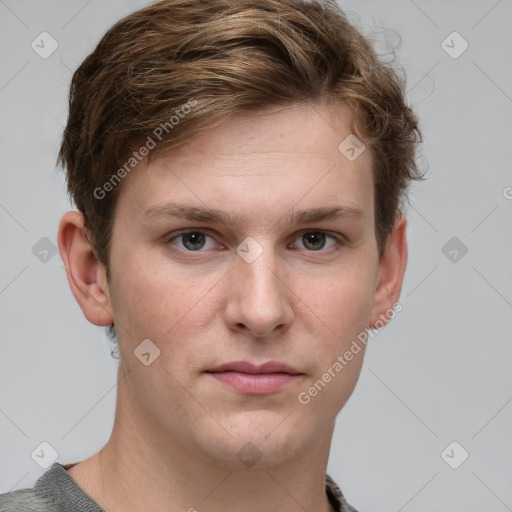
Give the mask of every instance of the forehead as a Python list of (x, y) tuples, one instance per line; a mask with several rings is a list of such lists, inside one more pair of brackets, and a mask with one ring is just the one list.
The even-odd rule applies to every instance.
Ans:
[(133, 220), (140, 219), (149, 211), (171, 202), (224, 211), (243, 221), (246, 214), (246, 221), (271, 222), (271, 214), (280, 215), (293, 208), (301, 209), (324, 206), (345, 206), (363, 211), (367, 222), (373, 219), (373, 180), (371, 166), (371, 152), (365, 149), (356, 159), (351, 159), (342, 151), (350, 134), (351, 112), (346, 108), (312, 104), (301, 104), (258, 113), (237, 113), (213, 128), (201, 132), (183, 145), (172, 149), (148, 163), (145, 159), (130, 174), (123, 185), (116, 210), (121, 210)]

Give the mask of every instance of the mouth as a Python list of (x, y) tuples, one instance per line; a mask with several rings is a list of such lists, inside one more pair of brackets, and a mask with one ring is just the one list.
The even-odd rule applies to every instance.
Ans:
[(258, 395), (274, 393), (298, 381), (303, 374), (291, 366), (283, 363), (275, 362), (268, 362), (258, 366), (245, 361), (238, 361), (224, 364), (205, 371), (218, 381), (244, 394), (253, 395)]

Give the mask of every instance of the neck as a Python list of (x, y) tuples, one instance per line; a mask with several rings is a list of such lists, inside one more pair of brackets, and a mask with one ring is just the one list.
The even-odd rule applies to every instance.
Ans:
[(167, 433), (158, 430), (154, 421), (145, 419), (150, 417), (134, 410), (123, 387), (118, 383), (118, 401), (112, 435), (106, 445), (96, 454), (68, 470), (71, 477), (107, 512), (123, 512), (149, 509), (153, 512), (165, 512), (184, 511), (193, 512), (205, 510), (231, 512), (242, 510), (246, 512), (302, 512), (307, 509), (322, 512), (335, 512), (327, 498), (325, 487), (325, 475), (334, 425), (329, 428), (328, 434), (316, 439), (304, 450), (274, 464), (270, 458), (263, 457), (254, 465), (215, 460), (189, 444), (179, 443)]

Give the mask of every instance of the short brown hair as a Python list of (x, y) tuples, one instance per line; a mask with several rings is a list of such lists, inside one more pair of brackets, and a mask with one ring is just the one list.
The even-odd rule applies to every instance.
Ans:
[(123, 18), (110, 28), (93, 51), (73, 74), (69, 98), (69, 115), (57, 161), (67, 169), (68, 193), (84, 216), (89, 240), (100, 261), (109, 269), (109, 248), (116, 202), (122, 183), (117, 184), (130, 170), (126, 164), (145, 140), (154, 139), (156, 127), (165, 126), (166, 134), (148, 154), (175, 146), (221, 121), (232, 113), (261, 111), (269, 107), (314, 101), (342, 102), (354, 113), (351, 131), (371, 149), (375, 189), (375, 232), (380, 258), (384, 252), (387, 240), (409, 183), (423, 178), (415, 163), (415, 147), (422, 139), (416, 116), (405, 102), (405, 79), (400, 78), (393, 68), (380, 60), (369, 42), (354, 26), (333, 0), (164, 0), (152, 4)]

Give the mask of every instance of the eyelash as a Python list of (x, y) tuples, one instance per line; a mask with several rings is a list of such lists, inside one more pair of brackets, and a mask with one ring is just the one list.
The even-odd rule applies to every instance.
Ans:
[[(313, 253), (331, 253), (339, 251), (346, 242), (346, 238), (341, 235), (335, 235), (328, 231), (324, 230), (310, 230), (312, 229), (300, 232), (295, 240), (299, 239), (304, 235), (309, 233), (320, 234), (325, 234), (336, 242), (335, 246), (326, 250), (322, 249), (316, 250), (312, 250), (304, 249), (308, 252)], [(214, 239), (214, 237), (208, 234), (208, 232), (198, 229), (187, 229), (174, 234), (169, 238), (165, 239), (167, 244), (171, 244), (175, 240), (186, 234), (195, 234), (199, 233), (205, 235), (210, 238)], [(186, 249), (176, 248), (180, 251), (191, 253), (196, 253), (206, 252), (203, 250), (191, 251)]]

